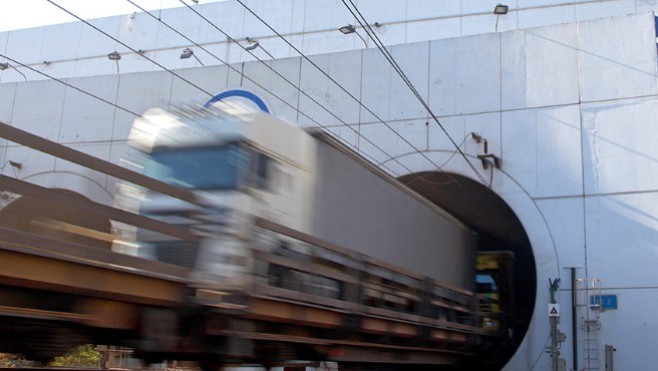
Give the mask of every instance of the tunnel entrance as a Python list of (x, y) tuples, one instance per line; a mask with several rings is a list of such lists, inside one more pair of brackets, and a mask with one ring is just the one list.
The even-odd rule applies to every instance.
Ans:
[(500, 370), (515, 352), (527, 332), (534, 308), (537, 283), (536, 267), (531, 245), (525, 230), (516, 215), (503, 199), (490, 189), (480, 183), (460, 175), (452, 173), (431, 171), (410, 174), (400, 177), (400, 181), (459, 219), (478, 233), (479, 252), (503, 252), (513, 258), (511, 273), (511, 299), (512, 305), (506, 317), (511, 336), (493, 345), (492, 349), (484, 350), (482, 356), (460, 369), (469, 370)]

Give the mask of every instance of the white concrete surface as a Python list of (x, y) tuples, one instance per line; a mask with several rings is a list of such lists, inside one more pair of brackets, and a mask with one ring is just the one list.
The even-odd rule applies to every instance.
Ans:
[[(510, 13), (497, 19), (489, 12), (498, 1), (459, 1), (397, 0), (383, 8), (378, 1), (358, 1), (369, 20), (384, 23), (378, 31), (386, 42), (404, 44), (390, 47), (390, 51), (481, 175), (488, 180), (492, 169), (483, 170), (475, 157), (483, 149), (467, 137), (473, 131), (488, 139), (490, 151), (503, 159), (503, 169), (494, 171), (491, 189), (503, 198), (519, 217), (529, 236), (537, 263), (537, 302), (529, 333), (505, 370), (549, 370), (551, 361), (545, 351), (549, 328), (546, 310), (549, 277), (569, 281), (567, 267), (577, 266), (580, 279), (600, 278), (605, 293), (619, 294), (619, 310), (602, 313), (601, 343), (616, 346), (615, 367), (624, 370), (648, 370), (658, 363), (656, 321), (651, 304), (658, 291), (656, 262), (658, 222), (658, 150), (655, 123), (658, 119), (654, 14), (657, 4), (650, 0), (568, 1), (564, 0), (510, 1)], [(334, 134), (395, 174), (443, 168), (471, 178), (478, 179), (444, 135), (369, 41), (367, 51), (360, 38), (338, 34), (336, 27), (353, 21), (340, 2), (280, 1), (253, 0), (248, 3), (281, 30), (297, 46), (391, 127), (432, 160), (428, 161), (289, 48), (251, 18), (238, 3), (224, 2), (196, 7), (242, 41), (246, 36), (258, 38), (278, 59), (267, 63), (292, 82), (292, 86), (256, 61), (241, 63), (250, 57), (202, 21), (180, 9), (157, 12), (231, 64), (227, 66), (194, 48), (205, 67), (193, 58), (179, 60), (180, 50), (191, 45), (142, 14), (97, 20), (93, 22), (176, 72), (179, 78), (128, 52), (117, 64), (105, 55), (122, 47), (94, 33), (86, 26), (76, 24), (0, 33), (0, 52), (139, 114), (152, 107), (193, 101), (203, 102), (228, 87), (245, 86), (264, 97), (276, 115), (302, 126), (327, 125)], [(13, 67), (0, 72), (0, 120), (115, 163), (123, 157), (126, 137), (134, 115), (19, 67), (27, 75), (27, 83)], [(0, 147), (3, 173), (50, 187), (67, 187), (100, 202), (111, 203), (115, 181), (2, 140)], [(297, 87), (336, 114), (335, 118), (298, 91)], [(569, 318), (563, 317), (560, 327), (572, 339)], [(571, 293), (563, 290), (559, 298), (568, 308)], [(24, 164), (19, 171), (5, 165), (9, 159)], [(571, 365), (570, 346), (562, 346), (563, 354)], [(580, 308), (579, 321), (593, 315)], [(363, 138), (387, 150), (383, 155)], [(583, 366), (583, 333), (579, 346)]]

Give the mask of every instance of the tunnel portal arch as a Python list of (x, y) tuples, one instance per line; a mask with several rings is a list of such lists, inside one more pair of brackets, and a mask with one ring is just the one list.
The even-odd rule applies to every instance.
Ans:
[[(423, 171), (400, 176), (400, 181), (463, 222), (478, 233), (478, 252), (504, 251), (513, 254), (511, 292), (503, 293), (511, 296), (513, 307), (507, 319), (512, 336), (511, 342), (497, 345), (501, 348), (494, 352), (501, 357), (490, 364), (492, 370), (499, 369), (508, 361), (519, 346), (529, 327), (535, 305), (536, 289), (536, 268), (534, 256), (529, 239), (522, 224), (512, 209), (494, 191), (478, 182), (458, 174), (438, 171)], [(477, 363), (477, 369), (488, 369), (487, 365)], [(492, 357), (491, 353), (487, 355), (488, 359)]]

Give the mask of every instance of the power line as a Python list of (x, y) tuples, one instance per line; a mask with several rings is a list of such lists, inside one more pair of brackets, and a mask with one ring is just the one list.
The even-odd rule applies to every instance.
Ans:
[(409, 88), (422, 105), (441, 129), (458, 152), (463, 158), (481, 182), (486, 185), (487, 181), (483, 177), (477, 170), (474, 165), (470, 162), (465, 154), (440, 122), (437, 117), (414, 86), (378, 37), (352, 0), (348, 0), (354, 9), (353, 11), (345, 0), (341, 0), (346, 7), (364, 29), (380, 51)]
[[(235, 0), (255, 17), (298, 53), (302, 57), (325, 76), (351, 98), (355, 101), (377, 120), (401, 139), (415, 151), (440, 170), (442, 170), (442, 167), (433, 161), (423, 152), (416, 147), (409, 141), (396, 131), (386, 122), (363, 103), (360, 99), (356, 97), (339, 83), (301, 51), (290, 42), (267, 22), (259, 16), (241, 0)], [(412, 171), (406, 167), (404, 168), (411, 173)]]
[[(225, 36), (228, 40), (233, 42), (250, 54), (270, 70), (328, 113), (340, 122), (350, 130), (370, 144), (379, 151), (393, 160), (406, 170), (412, 172), (409, 168), (373, 142), (363, 136), (356, 130), (335, 114), (328, 109), (314, 98), (309, 95), (283, 75), (241, 44), (236, 40), (208, 19), (182, 0), (178, 0), (181, 3), (214, 28)], [(333, 133), (327, 126), (321, 124), (288, 102), (246, 75), (241, 71), (227, 63), (217, 56), (179, 31), (130, 0), (125, 0), (139, 9), (154, 18), (174, 32), (210, 55), (256, 85), (309, 119), (323, 129)], [(376, 161), (372, 156), (367, 155), (374, 164)]]
[(117, 104), (103, 98), (80, 88), (65, 81), (45, 73), (27, 65), (21, 62), (11, 58), (3, 54), (0, 54), (0, 57), (2, 57), (13, 62), (14, 63), (30, 70), (43, 76), (56, 81), (60, 83), (77, 91), (87, 95), (105, 103), (113, 106), (125, 112), (133, 115), (137, 117), (141, 117), (141, 115), (128, 109), (118, 105)]
[[(214, 95), (207, 91), (154, 60), (148, 57), (104, 31), (78, 16), (72, 12), (56, 3), (52, 0), (46, 0), (63, 11), (89, 26), (111, 39), (137, 54), (148, 60), (159, 67), (200, 90), (201, 91), (212, 97)], [(312, 121), (324, 129), (332, 133), (332, 131), (290, 104), (285, 100), (279, 97), (252, 79), (246, 76), (236, 68), (231, 66), (212, 53), (164, 22), (159, 17), (155, 17), (152, 13), (147, 11), (132, 1), (127, 0), (133, 5), (165, 25), (173, 31), (216, 58), (221, 62), (225, 64), (258, 86), (262, 88)], [(254, 55), (251, 51), (247, 50), (240, 44), (225, 33), (219, 30), (233, 41), (262, 62), (262, 60)], [(369, 142), (387, 156), (392, 157), (385, 151), (371, 142)], [(205, 19), (205, 18), (181, 0), (178, 0), (182, 3), (187, 6), (200, 16)], [(280, 75), (284, 79), (294, 86), (291, 82)], [(347, 125), (353, 131), (358, 134), (355, 130)], [(324, 108), (325, 107), (316, 102), (319, 105)], [(371, 161), (375, 161), (371, 157)], [(390, 168), (389, 171), (394, 172)], [(331, 115), (331, 112), (327, 110)], [(400, 165), (404, 167), (401, 163)]]
[(177, 77), (183, 81), (212, 97), (213, 94), (200, 87), (187, 79), (171, 70), (149, 57), (119, 40), (106, 32), (87, 21), (65, 8), (56, 3), (52, 0), (46, 0), (50, 3), (70, 15), (101, 33), (107, 37), (113, 40), (135, 53), (148, 60), (159, 67)]

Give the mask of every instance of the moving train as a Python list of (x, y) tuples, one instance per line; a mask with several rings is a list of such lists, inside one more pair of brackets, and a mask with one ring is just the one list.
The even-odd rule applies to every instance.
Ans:
[[(200, 237), (194, 241), (183, 241), (138, 228), (135, 255), (190, 268), (190, 302), (207, 309), (201, 317), (205, 323), (221, 318), (214, 340), (205, 342), (217, 359), (258, 361), (259, 356), (290, 358), (329, 359), (344, 362), (366, 362), (452, 364), (458, 359), (457, 353), (471, 351), (491, 331), (483, 325), (477, 304), (475, 273), (478, 238), (474, 231), (364, 159), (353, 150), (320, 130), (303, 130), (264, 113), (225, 104), (220, 107), (182, 107), (168, 111), (153, 108), (136, 120), (129, 138), (134, 152), (131, 161), (150, 177), (194, 191), (198, 202), (194, 204), (150, 191), (123, 187), (125, 196), (132, 199), (141, 215), (191, 229)], [(166, 328), (178, 329), (200, 319), (177, 314), (167, 316), (147, 314), (143, 315), (142, 328), (161, 326), (164, 317), (177, 323)], [(181, 342), (163, 341), (174, 335), (146, 331), (143, 344), (159, 344), (163, 356), (176, 353)], [(363, 344), (387, 350), (389, 357), (378, 355), (364, 358)], [(360, 348), (356, 353), (343, 349)]]

